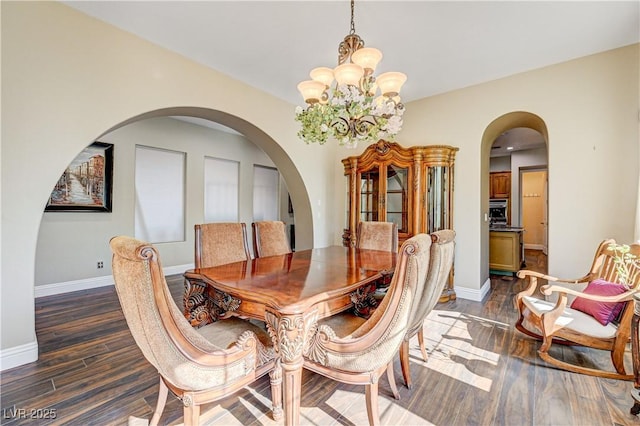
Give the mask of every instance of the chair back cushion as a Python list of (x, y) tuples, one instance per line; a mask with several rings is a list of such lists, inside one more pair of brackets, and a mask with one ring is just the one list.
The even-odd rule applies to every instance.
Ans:
[[(619, 315), (627, 302), (607, 302), (592, 300), (580, 297), (576, 297), (572, 303), (571, 308), (585, 313), (592, 316), (603, 325), (607, 325)], [(608, 296), (612, 296), (624, 293), (628, 290), (622, 284), (608, 282), (602, 279), (596, 279), (588, 284), (583, 293), (595, 295)]]
[(212, 267), (224, 264), (248, 260), (251, 258), (247, 242), (246, 225), (243, 223), (207, 223), (207, 224), (195, 224), (195, 264), (196, 268), (201, 268)]
[(411, 312), (407, 337), (412, 337), (423, 325), (426, 318), (436, 305), (449, 278), (453, 262), (455, 246), (455, 231), (448, 229), (435, 232), (431, 234), (432, 243), (431, 248), (429, 268), (426, 279), (423, 284), (422, 289), (418, 289), (419, 296), (417, 296), (416, 301), (413, 306)]
[(280, 221), (262, 221), (252, 223), (254, 253), (256, 257), (263, 257), (280, 255), (290, 253), (291, 249), (289, 243), (284, 222)]
[(365, 222), (359, 222), (357, 229), (357, 238), (356, 247), (358, 248), (396, 252), (398, 249), (398, 229), (396, 224), (391, 222), (384, 222), (369, 221)]

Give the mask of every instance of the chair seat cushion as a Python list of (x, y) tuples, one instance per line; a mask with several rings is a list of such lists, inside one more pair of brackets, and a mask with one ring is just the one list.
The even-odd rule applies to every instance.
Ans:
[[(583, 312), (592, 316), (603, 325), (609, 324), (613, 319), (617, 317), (627, 302), (604, 302), (577, 297), (571, 305), (571, 308)], [(624, 293), (627, 289), (623, 285), (606, 281), (601, 279), (597, 279), (590, 282), (583, 291), (586, 294), (606, 296), (612, 296)]]
[[(599, 338), (611, 338), (615, 336), (617, 328), (612, 322), (604, 326), (592, 316), (571, 308), (567, 307), (562, 315), (557, 319), (556, 324), (575, 331), (578, 333)], [(526, 307), (534, 314), (538, 316), (553, 309), (555, 305), (554, 303), (532, 297), (524, 297), (522, 300)]]
[(323, 319), (318, 322), (319, 325), (328, 325), (335, 333), (337, 337), (342, 338), (349, 336), (363, 324), (366, 322), (366, 319), (355, 315), (351, 310), (348, 310)]
[(231, 317), (231, 318), (219, 320), (196, 330), (198, 333), (210, 342), (221, 349), (226, 349), (231, 345), (237, 341), (241, 334), (248, 330), (254, 332), (257, 336), (260, 342), (266, 347), (271, 347), (273, 344), (269, 336), (265, 330), (257, 325), (247, 320)]

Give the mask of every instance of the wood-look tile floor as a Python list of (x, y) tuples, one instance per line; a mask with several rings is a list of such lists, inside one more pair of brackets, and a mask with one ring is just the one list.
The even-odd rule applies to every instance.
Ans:
[[(401, 399), (393, 400), (386, 377), (381, 378), (380, 395), (381, 423), (388, 425), (621, 425), (640, 424), (640, 420), (630, 414), (632, 382), (596, 378), (554, 369), (539, 359), (536, 353), (539, 343), (514, 330), (516, 316), (512, 298), (525, 284), (516, 278), (491, 276), (491, 294), (481, 303), (460, 299), (437, 305), (425, 323), (426, 343), (429, 357), (427, 362), (422, 361), (416, 340), (411, 343), (411, 372), (414, 383), (412, 391), (404, 387), (397, 358), (395, 368)], [(157, 402), (158, 374), (145, 360), (130, 335), (113, 288), (108, 287), (36, 299), (36, 326), (40, 355), (37, 362), (1, 372), (1, 424), (104, 425), (125, 425), (129, 416), (149, 418)], [(305, 425), (367, 425), (363, 387), (340, 384), (305, 370), (303, 374), (303, 396), (301, 406), (301, 423)], [(201, 423), (209, 425), (277, 425), (270, 417), (270, 387), (266, 376), (240, 392), (219, 402), (202, 406)], [(556, 355), (588, 365), (610, 366), (608, 353), (584, 348), (559, 347)], [(183, 420), (181, 402), (171, 395), (160, 424), (180, 424)], [(528, 269), (545, 270), (547, 260), (539, 251), (526, 251)], [(177, 304), (182, 305), (183, 280), (178, 275), (167, 278)], [(14, 414), (39, 409), (41, 414), (55, 414), (55, 419), (20, 419)]]

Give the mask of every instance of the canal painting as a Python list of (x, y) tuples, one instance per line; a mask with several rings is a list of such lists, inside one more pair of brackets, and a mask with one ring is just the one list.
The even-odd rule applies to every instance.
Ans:
[(53, 190), (44, 211), (68, 211), (111, 212), (111, 194), (113, 159), (113, 144), (94, 142), (83, 150), (69, 165), (60, 177)]

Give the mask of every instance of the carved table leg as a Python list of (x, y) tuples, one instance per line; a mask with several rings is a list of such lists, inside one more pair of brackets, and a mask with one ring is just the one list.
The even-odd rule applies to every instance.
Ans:
[(206, 293), (206, 285), (202, 282), (194, 280), (184, 279), (184, 292), (183, 296), (184, 312), (185, 317), (193, 327), (199, 327), (214, 322), (210, 315), (212, 304)]
[(189, 321), (192, 326), (197, 328), (218, 320), (233, 311), (238, 309), (241, 301), (228, 294), (209, 287), (201, 281), (185, 279), (185, 289), (183, 297), (184, 309), (184, 316)]
[(359, 288), (350, 294), (350, 299), (354, 306), (354, 314), (363, 318), (368, 318), (377, 306), (378, 302), (375, 297), (375, 292), (377, 288), (376, 283), (372, 283), (367, 285), (366, 285)]
[(636, 294), (634, 297), (634, 313), (631, 324), (631, 338), (632, 354), (633, 372), (635, 377), (634, 382), (634, 388), (631, 393), (634, 400), (634, 406), (630, 409), (631, 414), (636, 415), (640, 413), (640, 338), (639, 334), (640, 312), (640, 295)]
[(302, 355), (311, 325), (317, 320), (317, 309), (307, 315), (297, 314), (288, 315), (265, 312), (265, 322), (270, 336), (278, 353), (282, 370), (284, 413), (285, 426), (300, 425), (300, 405), (302, 369), (304, 361)]

